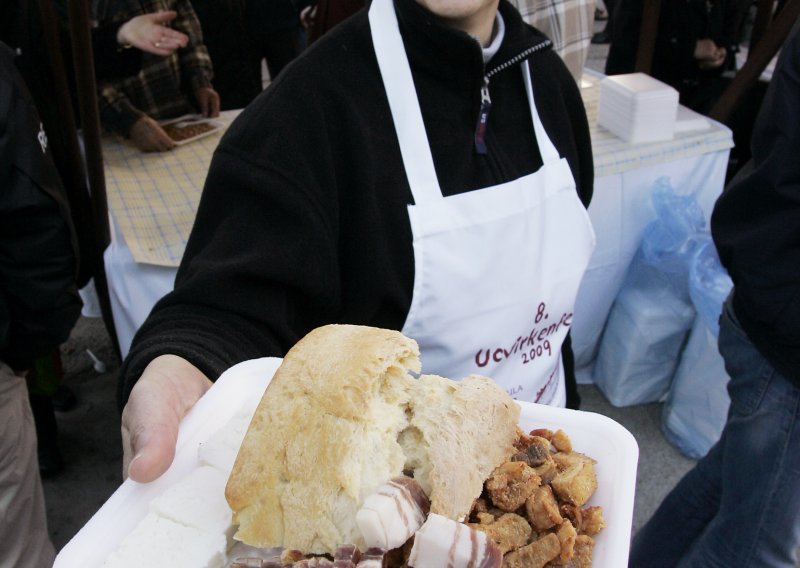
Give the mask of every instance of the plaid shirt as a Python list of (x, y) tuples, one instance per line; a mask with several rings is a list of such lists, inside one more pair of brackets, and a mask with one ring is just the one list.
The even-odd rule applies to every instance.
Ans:
[(529, 24), (546, 34), (553, 42), (554, 48), (564, 61), (575, 79), (580, 80), (588, 53), (591, 38), (593, 31), (595, 0), (510, 0), (518, 9), (524, 20)]
[(162, 10), (175, 10), (178, 15), (169, 25), (190, 37), (187, 46), (166, 57), (143, 53), (141, 72), (136, 75), (121, 80), (104, 82), (98, 85), (101, 122), (106, 130), (127, 136), (133, 124), (143, 115), (158, 119), (172, 118), (196, 111), (193, 93), (199, 87), (210, 87), (213, 75), (212, 64), (203, 40), (200, 24), (189, 0), (102, 0), (96, 8), (95, 16), (102, 24), (106, 21), (124, 22), (136, 15)]

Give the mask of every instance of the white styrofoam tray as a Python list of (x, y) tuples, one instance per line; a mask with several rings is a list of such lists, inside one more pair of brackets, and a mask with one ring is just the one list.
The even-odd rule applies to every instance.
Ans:
[[(154, 482), (143, 485), (127, 479), (58, 554), (53, 568), (91, 568), (101, 566), (104, 560), (147, 513), (150, 501), (199, 466), (198, 447), (245, 407), (254, 411), (265, 389), (282, 360), (274, 358), (263, 358), (240, 363), (224, 373), (181, 422), (175, 460), (167, 472)], [(598, 414), (520, 402), (521, 412), (520, 426), (527, 431), (537, 428), (562, 429), (570, 436), (575, 450), (584, 453), (597, 460), (598, 489), (587, 505), (602, 505), (607, 526), (596, 538), (593, 567), (614, 568), (627, 565), (630, 540), (638, 457), (638, 446), (633, 436), (621, 425), (609, 418)]]

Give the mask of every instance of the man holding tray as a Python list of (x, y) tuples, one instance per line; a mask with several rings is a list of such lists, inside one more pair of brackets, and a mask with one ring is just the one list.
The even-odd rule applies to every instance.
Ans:
[(586, 210), (592, 192), (593, 170), (588, 126), (578, 86), (546, 37), (527, 25), (506, 0), (378, 0), (317, 40), (232, 124), (215, 154), (174, 291), (160, 301), (138, 333), (122, 370), (124, 472), (140, 482), (156, 479), (171, 463), (180, 419), (224, 370), (245, 359), (282, 355), (310, 330), (328, 323), (360, 324), (400, 330), (418, 342), (425, 371), (460, 378), (473, 373), (492, 377), (514, 398), (552, 405), (578, 407), (569, 332), (577, 290), (593, 249), (594, 235)]

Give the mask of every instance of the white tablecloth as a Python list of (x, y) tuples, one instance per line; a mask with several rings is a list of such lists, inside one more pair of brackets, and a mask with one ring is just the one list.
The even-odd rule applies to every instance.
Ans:
[(150, 311), (158, 300), (172, 290), (177, 270), (175, 267), (141, 263), (136, 262), (114, 218), (113, 212), (110, 212), (111, 232), (111, 242), (104, 254), (104, 260), (112, 311), (122, 357), (127, 355), (135, 333), (145, 320)]
[[(652, 184), (659, 177), (668, 176), (675, 188), (691, 188), (708, 218), (723, 185), (729, 152), (732, 142), (730, 130), (715, 122), (702, 131), (680, 133), (671, 141), (630, 146), (596, 125), (599, 75), (586, 74), (582, 90), (592, 133), (596, 177), (594, 195), (589, 211), (597, 236), (597, 246), (579, 292), (573, 323), (572, 333), (577, 365), (584, 368), (592, 364), (606, 318), (622, 283), (627, 268), (638, 246), (644, 229), (653, 216), (650, 200)], [(135, 332), (144, 321), (155, 302), (172, 288), (177, 268), (173, 266), (158, 266), (135, 261), (115, 218), (116, 214), (126, 214), (125, 210), (114, 211), (113, 205), (110, 212), (113, 227), (111, 244), (104, 254), (112, 306), (122, 354), (126, 355)]]

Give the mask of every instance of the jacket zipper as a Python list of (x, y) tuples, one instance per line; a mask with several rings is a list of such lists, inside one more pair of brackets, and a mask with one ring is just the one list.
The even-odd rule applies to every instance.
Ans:
[(549, 39), (528, 48), (512, 58), (486, 72), (483, 79), (483, 84), (481, 88), (481, 103), (478, 120), (475, 131), (474, 138), (475, 146), (477, 153), (483, 155), (487, 154), (487, 148), (485, 142), (486, 131), (488, 123), (488, 119), (492, 104), (489, 89), (490, 78), (500, 72), (526, 59), (534, 53), (551, 46), (552, 42)]

